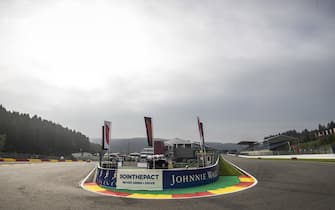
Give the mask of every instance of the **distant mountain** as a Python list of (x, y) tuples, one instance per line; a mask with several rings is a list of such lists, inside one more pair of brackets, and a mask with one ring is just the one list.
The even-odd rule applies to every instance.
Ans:
[[(111, 152), (127, 153), (136, 152), (141, 152), (143, 149), (144, 148), (148, 147), (147, 138), (145, 137), (138, 137), (134, 138), (115, 139), (111, 139)], [(101, 138), (92, 138), (94, 139), (90, 139), (90, 140), (92, 143), (96, 143), (101, 145)], [(155, 140), (160, 140), (165, 141), (168, 139), (155, 138)]]

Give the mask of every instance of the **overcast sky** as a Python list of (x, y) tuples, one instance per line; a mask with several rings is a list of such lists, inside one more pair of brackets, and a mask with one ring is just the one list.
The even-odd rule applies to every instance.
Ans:
[(178, 137), (188, 139), (199, 140), (195, 116), (200, 116), (205, 128), (205, 139), (209, 141), (236, 142), (243, 140), (261, 140), (265, 136), (291, 129), (316, 128), (319, 123), (326, 123), (335, 118), (335, 1), (211, 1), (207, 0), (171, 1), (160, 0), (118, 1), (47, 1), (23, 1), (1, 0), (0, 5), (0, 103), (8, 109), (40, 116), (81, 132), (90, 137), (99, 137), (103, 120), (112, 120), (112, 138), (123, 138), (146, 136), (143, 116), (153, 117), (154, 137), (171, 138)]

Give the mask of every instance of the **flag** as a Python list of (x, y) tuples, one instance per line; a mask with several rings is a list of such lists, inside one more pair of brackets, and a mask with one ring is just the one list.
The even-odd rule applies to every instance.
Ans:
[(144, 117), (144, 118), (146, 129), (147, 136), (148, 146), (152, 146), (153, 140), (152, 125), (151, 118), (149, 117)]
[(203, 128), (202, 121), (201, 123), (199, 117), (197, 117), (198, 128), (199, 130), (200, 138), (200, 142), (201, 146), (204, 146), (204, 141)]
[(204, 137), (203, 124), (203, 122), (200, 122), (200, 133), (203, 147), (203, 150), (205, 148)]
[(201, 130), (200, 125), (200, 121), (199, 117), (197, 117), (197, 121), (199, 133), (200, 135), (200, 139), (202, 139)]
[(111, 128), (111, 122), (107, 121), (104, 121), (103, 132), (103, 139), (102, 137), (103, 145), (103, 149), (105, 150), (109, 150), (110, 146)]
[(197, 117), (198, 129), (199, 129), (200, 139), (200, 144), (202, 155), (202, 163), (205, 168), (206, 165), (206, 163), (205, 158), (207, 158), (203, 156), (206, 156), (206, 151), (205, 147), (204, 138), (203, 123), (200, 121), (199, 117)]

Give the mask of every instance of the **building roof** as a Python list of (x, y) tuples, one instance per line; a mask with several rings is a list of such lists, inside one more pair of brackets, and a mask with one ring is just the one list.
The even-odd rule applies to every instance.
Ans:
[(264, 143), (262, 144), (276, 144), (284, 142), (289, 142), (287, 141), (293, 142), (291, 141), (296, 141), (299, 139), (297, 138), (285, 135), (278, 135), (276, 136), (275, 136), (268, 138), (262, 142)]
[(175, 144), (190, 144), (194, 143), (189, 140), (186, 140), (178, 138), (174, 138), (174, 139), (169, 140), (164, 143), (170, 145), (171, 145), (171, 146)]
[(255, 141), (240, 141), (240, 142), (236, 144), (241, 145), (254, 145), (258, 143)]

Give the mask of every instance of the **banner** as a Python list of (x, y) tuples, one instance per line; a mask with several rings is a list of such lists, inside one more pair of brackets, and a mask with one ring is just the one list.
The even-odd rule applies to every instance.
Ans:
[(153, 140), (152, 125), (151, 118), (149, 117), (144, 117), (146, 129), (147, 136), (148, 146), (152, 146)]
[(96, 176), (96, 180), (97, 184), (101, 186), (112, 187), (116, 187), (116, 189), (143, 190), (158, 190), (176, 188), (182, 188), (189, 187), (198, 186), (215, 182), (219, 179), (219, 160), (218, 158), (215, 164), (207, 167), (202, 168), (168, 169), (116, 169), (102, 168), (98, 165)]
[(114, 169), (105, 169), (97, 168), (96, 179), (97, 184), (99, 185), (111, 187), (116, 187), (116, 170)]
[(201, 140), (202, 138), (200, 126), (200, 120), (198, 116), (197, 119), (198, 128), (200, 135)]
[(204, 168), (181, 170), (172, 170), (174, 169), (167, 170), (163, 170), (163, 189), (180, 188), (190, 187), (197, 186), (212, 183), (218, 180), (219, 176), (219, 171), (218, 160), (215, 165), (208, 167)]
[(199, 117), (197, 117), (198, 129), (199, 129), (200, 139), (200, 144), (203, 148), (205, 146), (204, 143), (204, 136), (203, 127), (203, 123), (201, 122), (200, 121)]
[(162, 190), (163, 188), (163, 175), (162, 170), (144, 169), (119, 169), (117, 170), (116, 187), (118, 189), (140, 190)]
[(203, 148), (205, 148), (204, 135), (203, 127), (203, 123), (201, 121), (200, 124), (200, 131), (202, 139), (201, 138), (202, 142)]
[(107, 121), (104, 121), (103, 132), (103, 139), (102, 137), (103, 143), (103, 149), (105, 150), (109, 150), (110, 146), (110, 142), (111, 132), (110, 133), (111, 127), (111, 122)]

